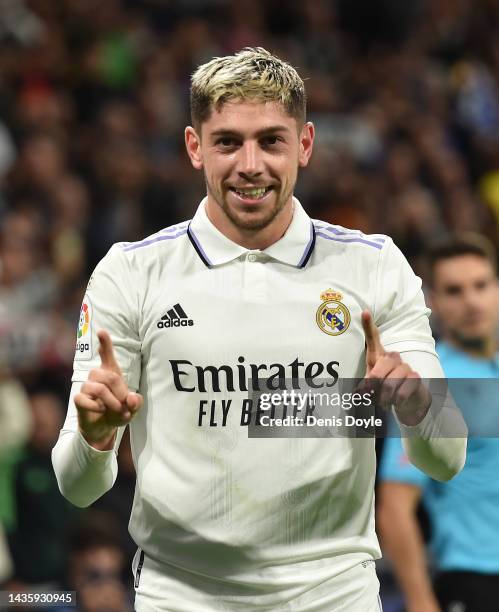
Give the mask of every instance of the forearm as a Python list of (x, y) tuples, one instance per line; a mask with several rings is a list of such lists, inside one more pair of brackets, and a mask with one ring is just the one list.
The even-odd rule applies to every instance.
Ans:
[[(404, 448), (411, 463), (433, 478), (440, 481), (447, 481), (457, 474), (462, 468), (466, 460), (467, 427), (461, 414), (455, 405), (449, 393), (440, 395), (433, 390), (433, 402), (426, 415), (419, 424), (411, 426), (405, 425), (397, 418), (401, 432)], [(436, 357), (426, 353), (407, 352), (403, 356), (404, 360), (424, 379), (445, 379), (444, 374)]]
[(63, 431), (60, 435), (59, 439), (52, 452), (52, 462), (60, 490), (63, 496), (76, 506), (85, 507), (94, 502), (112, 487), (117, 475), (117, 463), (115, 451), (99, 451), (88, 445), (79, 432)]
[[(449, 418), (455, 419), (455, 415), (448, 416), (445, 410), (434, 416), (430, 411), (420, 424), (413, 426), (406, 426), (399, 422), (404, 449), (411, 463), (431, 477), (439, 481), (447, 481), (460, 472), (465, 462), (467, 441), (466, 437), (446, 437), (445, 426), (445, 421)], [(462, 427), (462, 435), (466, 436), (466, 427), (463, 420)]]
[(419, 526), (415, 517), (404, 512), (395, 507), (381, 512), (378, 523), (384, 549), (390, 558), (399, 584), (404, 594), (408, 610), (417, 609), (423, 602), (428, 603), (427, 609), (431, 609), (430, 604), (437, 606), (428, 571), (424, 544)]
[(78, 418), (73, 398), (79, 392), (81, 384), (74, 382), (69, 400), (67, 417), (56, 444), (52, 451), (52, 462), (61, 493), (74, 505), (82, 507), (88, 506), (110, 489), (113, 485), (117, 475), (117, 468), (116, 450), (119, 444), (121, 436), (119, 431), (114, 450), (100, 451), (90, 446), (85, 440), (78, 429)]

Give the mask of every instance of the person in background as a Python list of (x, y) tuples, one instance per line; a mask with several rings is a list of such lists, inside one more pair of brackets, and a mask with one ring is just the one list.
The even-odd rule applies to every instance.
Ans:
[[(63, 590), (76, 592), (78, 608), (81, 612), (132, 612), (131, 594), (127, 589), (123, 575), (127, 558), (122, 549), (119, 523), (111, 513), (91, 509), (72, 530), (69, 537), (69, 552), (67, 573), (65, 582), (62, 586)], [(73, 612), (75, 607), (68, 607), (67, 612)]]
[[(491, 415), (491, 410), (498, 402), (491, 395), (490, 381), (477, 385), (463, 385), (457, 381), (448, 383), (460, 391), (454, 397), (465, 413), (472, 410), (475, 416), (468, 420), (470, 434), (466, 463), (461, 473), (450, 482), (441, 483), (431, 479), (409, 463), (405, 455), (399, 438), (391, 437), (386, 440), (380, 465), (379, 504), (377, 522), (384, 550), (391, 559), (405, 598), (407, 612), (490, 612), (497, 610), (499, 587), (499, 438), (473, 437), (473, 424)], [(494, 250), (482, 238), (465, 236), (437, 246), (429, 253), (431, 305), (440, 322), (443, 335), (436, 349), (448, 379), (499, 379), (499, 356), (496, 339), (499, 310), (499, 297)], [(418, 505), (421, 499), (428, 513), (431, 530), (431, 550), (437, 572), (433, 583), (427, 565), (424, 541), (417, 517)], [(499, 418), (493, 416), (489, 435), (496, 435)], [(465, 387), (471, 389), (466, 396)]]
[(13, 520), (13, 505), (11, 481), (10, 476), (17, 451), (25, 442), (30, 435), (31, 427), (31, 416), (28, 399), (23, 387), (18, 381), (9, 377), (0, 363), (0, 585), (10, 577), (13, 570), (11, 559), (3, 529), (9, 527), (9, 523)]
[(31, 413), (33, 425), (31, 436), (14, 469), (14, 486), (16, 510), (16, 526), (9, 534), (9, 544), (14, 564), (14, 572), (13, 579), (20, 588), (30, 585), (54, 585), (62, 579), (65, 569), (66, 541), (66, 531), (79, 513), (76, 509), (59, 496), (57, 482), (52, 471), (50, 454), (63, 419), (63, 408), (59, 396), (51, 390), (41, 388), (30, 394)]

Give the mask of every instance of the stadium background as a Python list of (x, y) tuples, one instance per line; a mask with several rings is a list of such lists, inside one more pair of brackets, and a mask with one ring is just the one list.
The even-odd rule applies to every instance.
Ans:
[[(430, 242), (454, 230), (480, 232), (499, 246), (499, 3), (494, 0), (377, 0), (307, 0), (303, 2), (273, 0), (0, 0), (0, 524), (6, 535), (12, 560), (10, 588), (32, 585), (78, 588), (82, 610), (97, 610), (104, 600), (117, 612), (129, 609), (130, 585), (129, 559), (134, 550), (126, 531), (135, 477), (126, 438), (120, 450), (120, 473), (115, 488), (90, 509), (80, 511), (69, 506), (59, 495), (50, 464), (50, 453), (65, 413), (80, 304), (89, 274), (114, 241), (132, 241), (191, 216), (204, 192), (202, 178), (191, 169), (184, 151), (183, 128), (188, 122), (189, 75), (200, 62), (249, 46), (263, 46), (291, 62), (307, 80), (309, 118), (317, 125), (318, 139), (311, 165), (299, 179), (298, 194), (311, 216), (362, 230), (391, 235), (424, 280), (423, 252)], [(386, 561), (379, 566), (385, 612), (395, 612), (398, 596)], [(0, 581), (8, 575), (6, 551), (0, 553)]]

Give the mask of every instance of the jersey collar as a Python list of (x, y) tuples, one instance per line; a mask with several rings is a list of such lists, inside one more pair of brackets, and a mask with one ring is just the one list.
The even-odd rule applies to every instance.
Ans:
[[(193, 247), (205, 265), (211, 267), (229, 262), (244, 254), (248, 253), (248, 249), (232, 241), (219, 231), (208, 218), (205, 208), (207, 197), (200, 204), (193, 218), (188, 227), (187, 234)], [(315, 245), (315, 230), (311, 220), (297, 199), (293, 198), (294, 211), (291, 223), (282, 238), (263, 251), (268, 256), (283, 263), (299, 268), (303, 268), (309, 260)]]

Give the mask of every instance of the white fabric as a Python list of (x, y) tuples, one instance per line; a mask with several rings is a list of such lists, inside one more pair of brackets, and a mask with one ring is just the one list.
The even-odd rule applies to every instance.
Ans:
[[(336, 374), (345, 379), (365, 375), (365, 349), (360, 317), (362, 309), (371, 309), (383, 343), (391, 349), (418, 352), (430, 371), (437, 362), (420, 282), (391, 240), (314, 221), (316, 238), (313, 250), (312, 222), (296, 199), (292, 223), (282, 239), (264, 251), (246, 250), (219, 233), (208, 220), (202, 202), (187, 233), (187, 222), (167, 229), (139, 243), (115, 245), (97, 267), (88, 285), (86, 301), (92, 321), (81, 318), (73, 379), (76, 388), (99, 363), (96, 331), (102, 327), (110, 331), (118, 360), (132, 389), (144, 395), (144, 406), (131, 424), (131, 443), (138, 478), (129, 531), (137, 544), (162, 567), (165, 580), (179, 581), (179, 599), (195, 584), (201, 601), (212, 584), (221, 581), (241, 596), (247, 611), (258, 593), (272, 594), (272, 606), (287, 601), (291, 586), (308, 591), (319, 575), (330, 581), (362, 561), (381, 557), (374, 526), (375, 451), (373, 439), (326, 438), (248, 438), (247, 426), (240, 426), (248, 379), (281, 373), (314, 377), (321, 368), (323, 381), (332, 383)], [(75, 504), (88, 505), (111, 487), (116, 475), (115, 451), (100, 452), (90, 447), (78, 433), (75, 407), (70, 400), (67, 419), (52, 455), (61, 491)], [(325, 334), (316, 321), (323, 291), (341, 292), (340, 301), (349, 310), (351, 321), (339, 335)], [(438, 462), (428, 440), (417, 449)], [(164, 322), (183, 315), (185, 325), (165, 327)], [(223, 427), (222, 402), (232, 401)], [(177, 601), (178, 609), (189, 609), (189, 600)], [(464, 453), (463, 443), (454, 452)]]
[[(304, 563), (295, 568), (296, 573), (307, 577), (307, 581), (302, 580), (297, 583), (287, 583), (277, 598), (270, 587), (252, 596), (251, 604), (255, 607), (248, 605), (247, 597), (234, 592), (223, 582), (214, 581), (208, 586), (204, 583), (198, 588), (199, 578), (194, 576), (175, 578), (164, 571), (164, 567), (145, 557), (136, 591), (135, 608), (136, 612), (157, 612), (158, 610), (172, 612), (246, 612), (252, 608), (263, 612), (383, 612), (379, 597), (379, 581), (376, 574), (375, 562), (371, 561), (358, 562), (331, 578), (328, 572), (323, 571), (319, 563), (315, 563), (315, 569), (308, 569)], [(269, 583), (274, 576), (275, 570), (268, 570)], [(134, 576), (137, 568), (137, 555), (134, 561)]]
[(437, 357), (419, 352), (411, 351), (402, 353), (402, 359), (421, 375), (422, 379), (437, 379), (444, 384), (438, 384), (430, 387), (432, 394), (433, 402), (425, 418), (417, 426), (407, 426), (401, 423), (394, 412), (395, 417), (401, 430), (402, 442), (406, 453), (414, 465), (436, 480), (445, 481), (451, 478), (464, 467), (466, 456), (467, 426), (445, 383), (445, 375)]

